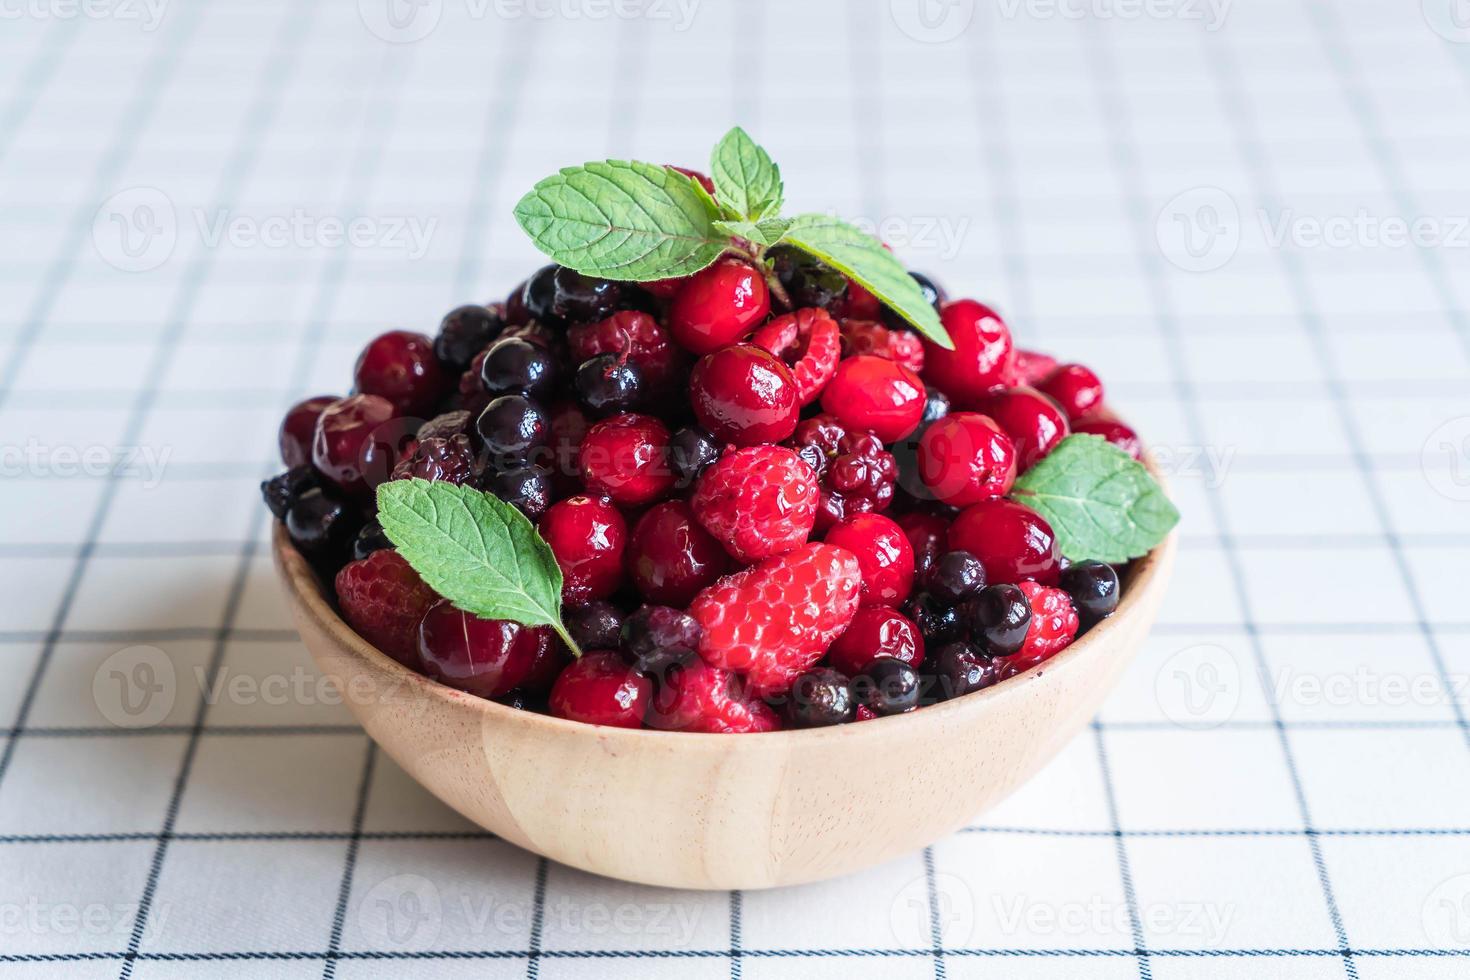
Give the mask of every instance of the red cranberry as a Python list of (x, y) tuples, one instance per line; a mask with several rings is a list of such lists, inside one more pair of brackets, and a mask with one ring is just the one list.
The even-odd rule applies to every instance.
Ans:
[(926, 396), (924, 385), (916, 374), (894, 361), (875, 355), (857, 355), (840, 362), (835, 376), (822, 393), (821, 404), (823, 411), (834, 416), (847, 428), (871, 430), (885, 445), (897, 442), (913, 432), (923, 416)]
[(1017, 502), (1002, 498), (973, 504), (961, 513), (950, 527), (948, 538), (949, 549), (967, 551), (979, 558), (985, 569), (986, 579), (990, 584), (1012, 584), (1027, 580), (1034, 580), (1044, 585), (1056, 585), (1060, 570), (1060, 557), (1053, 532), (1047, 521), (1036, 512)]
[(773, 354), (751, 344), (740, 344), (719, 350), (702, 358), (695, 367), (690, 379), (691, 398), (695, 414), (703, 427), (719, 440), (741, 446), (779, 442), (792, 436), (799, 417), (800, 404), (798, 389), (789, 368)]
[(1143, 449), (1141, 440), (1133, 429), (1120, 421), (1102, 416), (1097, 416), (1081, 420), (1072, 425), (1073, 432), (1100, 436), (1137, 459), (1141, 459)]
[(749, 265), (734, 259), (725, 259), (690, 277), (671, 303), (668, 312), (668, 325), (678, 343), (695, 354), (706, 354), (735, 342), (753, 330), (770, 312), (769, 291), (762, 273)]
[(653, 693), (653, 683), (625, 663), (617, 653), (606, 651), (587, 652), (563, 670), (554, 683), (549, 698), (550, 713), (556, 717), (592, 724), (628, 728), (641, 728), (644, 715)]
[(564, 575), (563, 600), (568, 604), (578, 604), (608, 597), (620, 586), (623, 575), (623, 557), (627, 534), (626, 523), (620, 512), (605, 498), (576, 496), (555, 504), (542, 516), (539, 531), (551, 548)]
[(627, 550), (627, 568), (634, 585), (650, 603), (685, 608), (701, 590), (715, 581), (726, 569), (728, 561), (724, 548), (695, 519), (688, 503), (684, 501), (667, 501), (649, 509), (635, 525)]
[(955, 346), (950, 351), (927, 339), (923, 341), (925, 352), (925, 378), (944, 391), (958, 404), (966, 406), (968, 399), (991, 388), (1006, 384), (1013, 369), (1014, 350), (1009, 328), (993, 310), (973, 300), (958, 300), (945, 304), (941, 311), (941, 321)]
[(920, 478), (937, 499), (954, 506), (963, 506), (983, 500), (1004, 496), (1010, 491), (1016, 476), (1016, 452), (1010, 439), (990, 417), (976, 413), (960, 412), (948, 415), (931, 425), (920, 438), (917, 449), (917, 465)]
[(877, 657), (892, 657), (917, 668), (923, 660), (925, 653), (924, 642), (916, 625), (894, 609), (875, 606), (859, 609), (845, 631), (829, 648), (828, 659), (834, 668), (850, 677), (863, 674)]
[(1012, 388), (993, 392), (973, 400), (976, 410), (990, 417), (1006, 434), (1015, 446), (1017, 474), (1023, 473), (1045, 456), (1071, 432), (1067, 418), (1054, 402), (1034, 389)]
[(911, 544), (903, 531), (891, 518), (878, 514), (862, 514), (844, 519), (829, 530), (824, 539), (827, 544), (846, 548), (857, 557), (862, 576), (862, 605), (896, 606), (909, 596), (914, 577), (914, 556)]
[(1013, 380), (1008, 382), (1008, 386), (1036, 386), (1056, 369), (1058, 362), (1054, 357), (1044, 353), (1017, 348), (1015, 352), (1015, 358), (1012, 375)]
[(947, 538), (950, 522), (941, 516), (920, 511), (914, 511), (897, 518), (897, 523), (908, 538), (915, 555), (916, 574), (924, 576), (940, 556), (948, 549)]
[(1035, 387), (1057, 403), (1071, 420), (1077, 420), (1100, 408), (1104, 399), (1103, 386), (1096, 374), (1088, 368), (1077, 363), (1059, 366)]
[(310, 462), (314, 435), (317, 421), (325, 409), (338, 400), (338, 396), (316, 396), (297, 403), (287, 412), (279, 431), (279, 445), (281, 456), (288, 469), (293, 469)]
[(587, 433), (580, 447), (580, 468), (589, 492), (609, 496), (615, 503), (627, 507), (641, 507), (667, 496), (674, 486), (675, 476), (669, 464), (670, 433), (661, 421), (649, 415), (624, 414), (595, 423)]
[[(348, 397), (333, 403), (324, 410), (318, 419), (312, 443), (312, 463), (320, 473), (346, 491), (358, 493), (371, 489), (366, 473), (365, 457), (372, 449), (374, 456), (383, 455), (382, 448), (375, 445), (382, 437), (377, 431), (395, 418), (394, 406), (387, 399), (371, 394), (361, 394)], [(390, 472), (396, 459), (387, 465)]]
[(362, 393), (382, 396), (392, 402), (398, 415), (426, 417), (433, 413), (446, 388), (447, 381), (433, 347), (433, 341), (426, 335), (409, 331), (391, 331), (381, 335), (369, 343), (359, 357), (354, 370), (356, 390)]
[(554, 676), (561, 659), (561, 650), (550, 627), (529, 627), (512, 621), (484, 619), (458, 609), (447, 600), (440, 600), (425, 615), (418, 628), (419, 669), (422, 673), (449, 686), (485, 698), (502, 696), (517, 688), (544, 689)]

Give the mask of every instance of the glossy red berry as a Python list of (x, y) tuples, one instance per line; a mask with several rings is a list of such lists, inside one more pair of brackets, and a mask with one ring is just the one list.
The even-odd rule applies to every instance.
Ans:
[(861, 514), (843, 520), (828, 531), (824, 539), (827, 544), (847, 549), (857, 557), (862, 576), (861, 605), (866, 606), (896, 606), (907, 598), (913, 585), (915, 560), (911, 544), (903, 531), (891, 518), (878, 514)]
[(968, 407), (968, 400), (988, 389), (1006, 384), (1012, 379), (1014, 352), (1010, 330), (1001, 318), (987, 306), (972, 300), (957, 300), (945, 304), (941, 311), (941, 320), (954, 345), (954, 350), (948, 350), (927, 339), (923, 341), (925, 352), (924, 378), (948, 394), (955, 404)]
[(819, 477), (821, 490), (815, 529), (822, 532), (837, 522), (855, 514), (882, 511), (892, 502), (898, 473), (898, 465), (894, 455), (886, 450), (877, 436), (865, 430), (848, 431), (834, 416), (822, 414), (801, 421), (789, 443)]
[(1136, 459), (1141, 459), (1143, 452), (1142, 442), (1135, 430), (1118, 420), (1102, 416), (1096, 416), (1073, 423), (1072, 432), (1101, 436), (1113, 445), (1123, 450)]
[(589, 493), (610, 496), (614, 502), (625, 507), (641, 507), (667, 496), (674, 486), (675, 476), (668, 459), (670, 433), (661, 421), (649, 415), (623, 414), (594, 424), (587, 432), (581, 444), (579, 455), (581, 471)]
[(917, 373), (922, 373), (925, 362), (924, 348), (919, 336), (910, 330), (891, 328), (872, 320), (845, 319), (841, 324), (842, 354), (846, 356), (870, 354), (888, 358), (897, 362)]
[(821, 403), (823, 411), (834, 416), (848, 429), (868, 429), (886, 444), (894, 443), (913, 432), (923, 416), (926, 395), (924, 386), (918, 376), (895, 361), (875, 355), (857, 355), (841, 362), (833, 379), (822, 393)]
[(925, 575), (939, 556), (948, 550), (947, 538), (950, 521), (939, 515), (916, 510), (898, 517), (896, 521), (909, 540), (915, 555), (916, 575)]
[(688, 503), (675, 500), (662, 503), (650, 508), (635, 525), (627, 549), (627, 569), (635, 587), (650, 603), (683, 608), (703, 589), (714, 582), (728, 568), (728, 558), (721, 544), (697, 522)]
[(390, 401), (398, 415), (426, 417), (431, 415), (445, 392), (447, 381), (439, 360), (435, 354), (432, 339), (423, 334), (409, 331), (390, 331), (379, 336), (369, 343), (359, 357), (354, 370), (356, 390), (361, 393), (381, 396)]
[(562, 670), (551, 690), (549, 700), (550, 713), (556, 717), (592, 724), (628, 728), (641, 728), (644, 716), (653, 693), (653, 682), (629, 666), (616, 652), (594, 651), (585, 654)]
[(697, 363), (690, 377), (691, 403), (700, 424), (718, 440), (741, 446), (780, 442), (790, 437), (796, 427), (801, 406), (797, 384), (787, 366), (772, 353), (752, 344), (738, 344), (708, 354)]
[(678, 372), (682, 355), (662, 326), (648, 313), (630, 310), (618, 312), (607, 318), (593, 323), (572, 325), (567, 332), (568, 349), (574, 363), (580, 364), (604, 354), (624, 355), (639, 371), (645, 383), (655, 389), (665, 388)]
[[(368, 475), (370, 458), (390, 454), (383, 432), (395, 416), (394, 406), (388, 400), (373, 394), (360, 394), (345, 398), (331, 404), (319, 415), (312, 443), (312, 463), (322, 475), (349, 493), (363, 493), (370, 489)], [(397, 462), (396, 457), (385, 469), (390, 470)], [(385, 471), (382, 475), (383, 480), (389, 474)]]
[(892, 657), (917, 668), (926, 656), (923, 639), (914, 623), (892, 608), (871, 605), (859, 610), (843, 633), (833, 643), (828, 652), (828, 660), (834, 668), (850, 677), (862, 675), (877, 657)]
[(1008, 387), (1023, 386), (1036, 386), (1057, 368), (1059, 362), (1053, 357), (1044, 353), (1016, 348), (1012, 376), (1007, 383)]
[(772, 708), (746, 691), (746, 686), (734, 672), (715, 667), (697, 657), (673, 669), (655, 694), (646, 719), (649, 727), (665, 730), (707, 733), (752, 733), (778, 730), (781, 726), (780, 719)]
[(1081, 364), (1067, 364), (1056, 368), (1035, 386), (1040, 392), (1053, 400), (1066, 414), (1070, 420), (1081, 419), (1101, 407), (1104, 400), (1104, 390), (1101, 382), (1095, 373)]
[(297, 403), (286, 413), (279, 430), (279, 446), (281, 457), (289, 470), (310, 462), (313, 442), (317, 421), (327, 407), (339, 400), (338, 396), (316, 396)]
[(965, 509), (955, 520), (948, 533), (948, 549), (967, 551), (977, 557), (985, 567), (986, 581), (992, 584), (1013, 584), (1032, 579), (1048, 586), (1056, 584), (1060, 570), (1060, 557), (1052, 528), (1040, 514), (1017, 502), (1003, 498), (979, 502)]
[(1010, 439), (992, 419), (979, 413), (960, 412), (947, 415), (928, 427), (920, 439), (917, 448), (917, 467), (920, 478), (937, 499), (953, 506), (965, 506), (983, 500), (1001, 497), (1010, 492), (1016, 476), (1017, 464), (1015, 449)]
[(1008, 658), (1007, 666), (1017, 672), (1024, 671), (1049, 659), (1072, 643), (1079, 629), (1080, 620), (1067, 593), (1061, 589), (1045, 587), (1034, 582), (1023, 582), (1019, 586), (1032, 607), (1032, 615), (1024, 642), (1019, 652)]
[(529, 627), (512, 621), (484, 619), (458, 609), (447, 600), (440, 600), (423, 617), (418, 629), (418, 664), (422, 673), (449, 686), (485, 698), (499, 697), (517, 688), (544, 690), (554, 676), (562, 658), (562, 650), (549, 627)]
[(1044, 395), (1030, 388), (1013, 388), (997, 390), (972, 401), (976, 410), (988, 416), (1007, 434), (1015, 449), (1017, 474), (1023, 473), (1054, 449), (1071, 431), (1066, 416), (1056, 404)]
[(690, 277), (673, 299), (668, 310), (668, 325), (676, 341), (687, 350), (700, 355), (712, 352), (737, 341), (748, 334), (769, 315), (770, 307), (768, 286), (761, 272), (747, 264), (733, 259), (725, 259)]
[(810, 466), (788, 447), (758, 446), (731, 450), (701, 473), (690, 505), (697, 520), (738, 561), (748, 564), (795, 549), (805, 543), (815, 524), (820, 494), (817, 479)]
[(418, 622), (438, 600), (438, 596), (398, 552), (390, 548), (375, 551), (364, 558), (347, 564), (335, 575), (334, 586), (343, 616), (356, 632), (384, 653), (406, 665), (412, 664)]
[(563, 574), (563, 601), (574, 605), (608, 597), (620, 586), (623, 576), (623, 560), (627, 536), (626, 521), (611, 501), (603, 497), (576, 496), (554, 504), (541, 518), (539, 529), (555, 556)]
[(835, 375), (841, 353), (837, 323), (822, 308), (804, 308), (775, 319), (755, 332), (751, 342), (780, 358), (789, 366), (798, 389), (799, 403), (804, 406), (814, 401)]

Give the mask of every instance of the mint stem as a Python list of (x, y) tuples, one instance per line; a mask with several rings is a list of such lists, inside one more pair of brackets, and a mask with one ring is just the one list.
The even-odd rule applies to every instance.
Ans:
[(584, 653), (559, 620), (551, 625), (555, 631), (567, 645), (575, 659), (580, 659)]

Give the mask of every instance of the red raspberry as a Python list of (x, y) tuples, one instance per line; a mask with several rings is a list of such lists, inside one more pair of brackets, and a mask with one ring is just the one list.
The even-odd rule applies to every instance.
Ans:
[(653, 682), (627, 665), (617, 653), (606, 651), (587, 652), (563, 670), (552, 687), (549, 698), (549, 710), (553, 716), (585, 723), (628, 728), (641, 728), (644, 715), (653, 692)]
[(369, 343), (357, 360), (354, 373), (357, 392), (381, 396), (392, 402), (399, 416), (426, 416), (432, 412), (443, 394), (446, 382), (440, 362), (434, 352), (432, 339), (423, 334), (407, 331), (390, 331), (379, 336)]
[(737, 341), (752, 331), (770, 313), (769, 290), (761, 271), (737, 260), (726, 258), (688, 278), (670, 303), (667, 318), (668, 326), (678, 344), (696, 354), (707, 354)]
[(1095, 373), (1081, 364), (1069, 364), (1058, 367), (1035, 386), (1041, 393), (1049, 397), (1059, 405), (1071, 420), (1076, 420), (1087, 416), (1101, 407), (1104, 400), (1104, 390), (1101, 382)]
[(969, 401), (977, 411), (991, 418), (1007, 435), (1014, 447), (1016, 472), (1020, 475), (1043, 458), (1071, 432), (1067, 417), (1051, 399), (1029, 387), (996, 390)]
[(734, 673), (711, 666), (697, 657), (672, 669), (653, 697), (646, 719), (649, 727), (666, 730), (707, 733), (752, 733), (778, 730), (781, 726), (778, 714), (763, 702), (744, 693), (744, 685)]
[(467, 435), (458, 434), (447, 437), (433, 437), (419, 440), (413, 452), (400, 461), (393, 471), (393, 480), (416, 478), (435, 482), (444, 482), (461, 485), (469, 483), (478, 476), (479, 470), (475, 452)]
[(1097, 415), (1077, 422), (1072, 427), (1073, 432), (1100, 436), (1137, 459), (1141, 459), (1143, 451), (1141, 440), (1133, 429), (1120, 421), (1103, 415)]
[(789, 443), (817, 475), (820, 481), (821, 492), (815, 527), (820, 532), (849, 516), (886, 510), (893, 498), (898, 466), (894, 456), (886, 450), (877, 436), (868, 431), (850, 431), (832, 415), (817, 415), (800, 423)]
[(1072, 643), (1079, 629), (1079, 618), (1068, 595), (1062, 589), (1047, 587), (1031, 581), (1022, 581), (1018, 586), (1026, 596), (1032, 608), (1032, 617), (1021, 651), (1007, 658), (1007, 664), (1020, 672), (1042, 663)]
[(789, 365), (798, 390), (800, 404), (804, 406), (815, 400), (835, 374), (840, 355), (837, 323), (821, 308), (806, 308), (777, 318), (758, 330), (752, 338), (752, 343), (779, 357)]
[(923, 638), (915, 624), (897, 611), (886, 607), (871, 606), (859, 609), (846, 629), (833, 643), (827, 655), (832, 667), (850, 677), (863, 675), (877, 657), (892, 657), (916, 668), (924, 661), (925, 649)]
[(842, 353), (844, 357), (865, 354), (880, 356), (894, 361), (916, 373), (922, 373), (925, 362), (924, 346), (918, 335), (908, 330), (891, 329), (876, 321), (847, 319), (841, 322)]
[(917, 468), (921, 479), (937, 499), (953, 506), (962, 506), (1002, 496), (1010, 492), (1016, 476), (1016, 454), (1012, 441), (991, 418), (977, 413), (957, 412), (940, 419), (928, 427), (920, 438), (917, 449)]
[(1014, 350), (1010, 330), (1001, 318), (987, 306), (972, 300), (957, 300), (945, 304), (941, 311), (941, 321), (955, 346), (950, 351), (927, 339), (922, 340), (925, 351), (925, 378), (945, 393), (958, 405), (969, 407), (968, 399), (1010, 381), (1014, 368)]
[(859, 605), (862, 577), (858, 560), (850, 551), (829, 545), (813, 543), (721, 579), (701, 593), (690, 606), (689, 613), (704, 630), (698, 653), (709, 664), (743, 673), (752, 693), (764, 698), (785, 693), (800, 673), (815, 665), (851, 621)]
[(281, 456), (288, 469), (293, 469), (310, 462), (314, 435), (318, 418), (328, 406), (339, 400), (338, 396), (317, 396), (297, 403), (288, 411), (281, 425), (278, 437)]
[(845, 519), (831, 528), (824, 539), (827, 544), (847, 549), (857, 557), (862, 575), (862, 606), (896, 606), (908, 598), (913, 585), (915, 560), (911, 544), (901, 528), (891, 518), (878, 514), (859, 514)]
[(742, 446), (779, 442), (790, 437), (797, 424), (800, 408), (798, 386), (786, 364), (767, 350), (753, 344), (736, 344), (704, 356), (695, 366), (689, 380), (692, 407), (700, 424), (718, 440)]
[(394, 549), (381, 549), (360, 560), (349, 563), (336, 574), (335, 587), (339, 605), (346, 620), (362, 637), (386, 654), (405, 664), (411, 664), (415, 653), (419, 622), (439, 598), (410, 565)]
[(625, 519), (607, 498), (576, 496), (554, 504), (542, 517), (539, 529), (555, 556), (564, 576), (563, 601), (577, 606), (595, 599), (604, 599), (618, 589), (623, 577), (623, 557), (627, 534)]
[(894, 361), (874, 355), (857, 355), (841, 362), (833, 379), (822, 393), (821, 405), (824, 412), (837, 417), (848, 429), (868, 429), (884, 443), (894, 443), (911, 434), (922, 420), (927, 393), (923, 383), (916, 374)]
[(729, 451), (701, 473), (691, 504), (697, 521), (738, 561), (747, 564), (794, 549), (806, 541), (815, 524), (820, 495), (817, 480), (811, 468), (791, 449), (774, 446), (756, 446)]
[(675, 477), (668, 460), (670, 433), (663, 423), (651, 416), (628, 413), (598, 422), (587, 431), (579, 451), (580, 467), (589, 492), (610, 496), (614, 502), (625, 507), (640, 507), (667, 496), (673, 488)]
[(628, 361), (638, 368), (645, 382), (656, 389), (666, 386), (676, 375), (681, 355), (666, 332), (651, 315), (638, 311), (621, 311), (596, 323), (571, 325), (567, 333), (569, 351), (574, 363), (579, 364), (603, 354), (626, 354)]
[(1035, 386), (1055, 369), (1058, 363), (1055, 358), (1047, 354), (1018, 348), (1015, 352), (1014, 368), (1011, 377), (1007, 382), (1008, 386), (1013, 387), (1026, 385)]

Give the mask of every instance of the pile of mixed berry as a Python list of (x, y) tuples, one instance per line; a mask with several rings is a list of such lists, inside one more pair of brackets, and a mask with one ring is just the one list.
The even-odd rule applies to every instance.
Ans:
[[(800, 252), (775, 249), (769, 272), (729, 258), (683, 280), (636, 284), (594, 279), (557, 265), (542, 268), (501, 303), (460, 307), (446, 315), (435, 336), (394, 330), (369, 342), (356, 363), (353, 395), (312, 397), (289, 410), (279, 436), (287, 472), (264, 484), (265, 497), (297, 546), (332, 583), (344, 619), (384, 653), (449, 686), (503, 703), (596, 724), (703, 732), (753, 732), (829, 725), (899, 713), (980, 690), (1046, 661), (1117, 607), (1120, 575), (1107, 563), (1064, 561), (1046, 519), (1007, 496), (1015, 480), (1071, 432), (1095, 433), (1137, 457), (1138, 437), (1104, 408), (1102, 385), (1088, 368), (1015, 347), (1005, 322), (979, 301), (949, 300), (933, 281), (915, 273), (955, 345), (952, 351), (921, 337), (856, 283)], [(551, 628), (474, 617), (436, 595), (393, 547), (373, 518), (374, 487), (407, 477), (472, 486), (508, 502), (536, 524), (562, 571), (564, 626), (583, 654), (575, 658)]]

